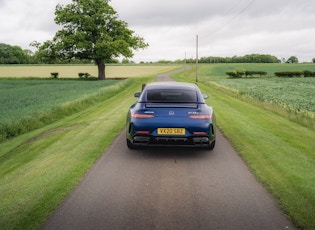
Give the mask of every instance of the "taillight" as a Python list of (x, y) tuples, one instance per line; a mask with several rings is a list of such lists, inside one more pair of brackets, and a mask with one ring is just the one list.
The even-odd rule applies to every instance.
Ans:
[(189, 115), (189, 118), (195, 119), (204, 120), (212, 119), (212, 114), (191, 114), (193, 115)]
[(149, 134), (149, 131), (145, 130), (140, 130), (135, 132), (137, 133), (135, 134), (141, 135), (145, 134)]
[(130, 115), (132, 119), (133, 118), (153, 118), (154, 116), (154, 114), (146, 114), (138, 113), (134, 113)]
[(198, 135), (207, 135), (207, 132), (193, 132), (193, 134)]

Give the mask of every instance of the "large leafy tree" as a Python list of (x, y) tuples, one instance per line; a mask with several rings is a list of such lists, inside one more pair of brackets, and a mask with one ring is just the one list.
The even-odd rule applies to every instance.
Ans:
[(133, 51), (146, 48), (148, 44), (144, 42), (144, 39), (134, 33), (136, 32), (129, 29), (127, 23), (118, 19), (118, 14), (109, 4), (110, 0), (72, 0), (72, 3), (65, 6), (58, 4), (55, 10), (55, 22), (62, 27), (55, 35), (51, 41), (47, 41), (39, 47), (39, 52), (50, 59), (58, 59), (67, 60), (75, 58), (94, 60), (98, 68), (98, 78), (101, 80), (105, 79), (105, 63), (110, 61), (120, 56), (128, 58), (133, 57)]

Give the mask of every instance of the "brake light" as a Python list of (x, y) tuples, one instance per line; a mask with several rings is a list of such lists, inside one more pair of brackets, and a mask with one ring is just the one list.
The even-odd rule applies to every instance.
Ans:
[(207, 135), (207, 132), (193, 132), (193, 134), (198, 135)]
[(154, 116), (154, 114), (144, 114), (138, 113), (134, 113), (130, 115), (132, 119), (133, 118), (153, 118)]
[(188, 116), (190, 117), (188, 118), (203, 120), (212, 119), (212, 114), (193, 114)]
[(149, 131), (143, 130), (138, 130), (140, 131), (136, 131), (136, 134), (140, 135), (143, 134), (149, 134)]

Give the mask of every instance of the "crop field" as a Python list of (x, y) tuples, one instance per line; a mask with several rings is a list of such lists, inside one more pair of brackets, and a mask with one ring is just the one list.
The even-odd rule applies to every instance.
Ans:
[[(241, 95), (248, 95), (258, 100), (278, 105), (289, 111), (303, 114), (312, 118), (315, 118), (315, 78), (306, 78), (302, 77), (298, 78), (285, 78), (273, 77), (273, 73), (277, 71), (290, 70), (310, 70), (315, 71), (315, 64), (288, 65), (284, 64), (226, 64), (219, 64), (215, 65), (201, 65), (199, 69), (200, 74), (199, 78), (203, 81), (213, 82), (228, 88), (236, 90)], [(237, 68), (243, 68), (247, 70), (262, 70), (268, 72), (268, 77), (236, 78), (229, 78), (224, 72)]]
[[(69, 78), (78, 78), (77, 72), (88, 72), (95, 75), (97, 70), (96, 66), (59, 66), (49, 65), (47, 66), (0, 66), (0, 75), (4, 77), (0, 79), (0, 103), (1, 107), (0, 114), (0, 142), (8, 138), (21, 134), (39, 127), (50, 122), (58, 117), (64, 116), (63, 113), (67, 114), (80, 109), (80, 105), (85, 104), (81, 101), (93, 100), (101, 95), (105, 95), (108, 90), (118, 84), (124, 84), (116, 80), (96, 81), (85, 81), (73, 80)], [(110, 66), (106, 68), (107, 78), (132, 78), (153, 75), (177, 68), (179, 66), (140, 66)], [(66, 78), (61, 80), (49, 78), (52, 71), (59, 72), (59, 78)], [(27, 79), (23, 77), (32, 77)], [(40, 79), (36, 78), (43, 78), (46, 80)]]
[(0, 82), (0, 102), (1, 106), (0, 115), (0, 134), (3, 138), (10, 137), (28, 130), (29, 125), (37, 127), (36, 123), (38, 124), (40, 120), (52, 113), (56, 113), (55, 109), (67, 103), (78, 101), (86, 97), (90, 97), (94, 94), (96, 95), (107, 89), (109, 87), (119, 83), (119, 81), (112, 80), (104, 81), (81, 81), (65, 80), (61, 81), (57, 80), (30, 80), (16, 79), (12, 80), (6, 79), (2, 79)]
[(315, 71), (315, 64), (311, 63), (301, 64), (257, 64), (235, 63), (229, 63), (228, 64), (224, 64), (202, 65), (204, 64), (199, 65), (199, 71), (200, 77), (214, 77), (216, 76), (221, 78), (222, 77), (228, 77), (225, 72), (230, 71), (236, 69), (244, 69), (254, 71), (258, 71), (256, 70), (262, 71), (266, 71), (268, 77), (273, 77), (275, 72), (282, 71), (301, 71), (306, 70)]
[(286, 79), (280, 78), (261, 78), (249, 79), (244, 78), (242, 79), (219, 79), (214, 81), (221, 85), (223, 85), (230, 88), (235, 89), (241, 94), (247, 94), (261, 101), (266, 101), (271, 103), (280, 105), (286, 108), (291, 110), (315, 112), (315, 78), (290, 78)]
[[(9, 78), (13, 77), (17, 78), (26, 77), (50, 78), (52, 72), (59, 72), (59, 78), (78, 78), (78, 73), (88, 73), (93, 76), (97, 76), (97, 66), (93, 65), (0, 65), (0, 78)], [(128, 65), (124, 66), (120, 65), (106, 65), (106, 78), (124, 78), (146, 76), (153, 73), (157, 73), (169, 71), (179, 66), (166, 65), (162, 66), (150, 65)]]

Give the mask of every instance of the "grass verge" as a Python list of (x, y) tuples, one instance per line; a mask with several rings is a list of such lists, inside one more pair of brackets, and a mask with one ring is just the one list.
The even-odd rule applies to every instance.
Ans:
[(142, 83), (153, 80), (153, 78), (143, 78), (139, 79), (131, 79), (125, 88), (115, 91), (105, 100), (101, 100), (86, 108), (74, 114), (42, 128), (1, 143), (0, 154), (0, 229), (38, 229), (48, 216), (77, 184), (85, 173), (111, 143), (119, 133), (124, 126), (127, 111), (125, 111), (135, 100), (132, 96), (135, 91), (140, 91)]
[[(199, 86), (202, 90), (210, 95), (208, 103), (212, 105), (216, 112), (218, 125), (220, 129), (229, 140), (237, 151), (242, 157), (261, 183), (265, 186), (276, 199), (284, 213), (288, 215), (296, 226), (305, 229), (315, 229), (315, 221), (314, 217), (315, 209), (315, 142), (315, 133), (313, 129), (291, 121), (288, 117), (270, 110), (261, 106), (259, 102), (254, 100), (244, 102), (239, 98), (220, 90), (220, 88), (212, 87), (201, 82)], [(177, 79), (186, 82), (188, 78), (178, 75)]]

